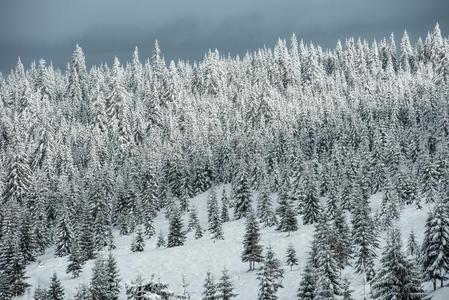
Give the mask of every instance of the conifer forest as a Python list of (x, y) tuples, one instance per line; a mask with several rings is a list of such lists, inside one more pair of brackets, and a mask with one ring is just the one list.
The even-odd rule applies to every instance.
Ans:
[(14, 69), (0, 75), (0, 299), (71, 300), (159, 299), (252, 300), (296, 299), (300, 300), (365, 299), (449, 299), (449, 39), (437, 24), (427, 35), (413, 41), (406, 32), (371, 41), (349, 37), (330, 50), (292, 35), (289, 39), (280, 38), (275, 45), (233, 56), (210, 49), (200, 61), (165, 60), (163, 46), (155, 40), (153, 53), (140, 53), (137, 46), (126, 61), (113, 60), (112, 64), (87, 65), (83, 48), (77, 45), (64, 69), (42, 59), (25, 66), (19, 58)]

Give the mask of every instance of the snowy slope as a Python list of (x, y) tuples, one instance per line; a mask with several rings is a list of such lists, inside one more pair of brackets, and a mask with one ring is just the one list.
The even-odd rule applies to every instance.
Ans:
[[(248, 265), (240, 260), (244, 230), (244, 220), (226, 222), (223, 227), (226, 240), (212, 242), (207, 232), (202, 239), (196, 240), (190, 234), (186, 246), (171, 248), (156, 248), (156, 237), (146, 241), (145, 252), (135, 253), (130, 252), (130, 246), (133, 236), (116, 236), (116, 249), (112, 251), (117, 261), (122, 280), (121, 284), (124, 298), (124, 283), (136, 278), (139, 274), (149, 279), (152, 273), (168, 284), (173, 291), (181, 293), (182, 274), (184, 274), (189, 284), (188, 290), (193, 299), (201, 299), (204, 279), (209, 268), (217, 279), (223, 267), (227, 268), (233, 280), (235, 291), (239, 294), (237, 299), (256, 299), (258, 288), (256, 272), (247, 272)], [(296, 250), (299, 261), (299, 265), (291, 271), (285, 266), (284, 288), (279, 291), (280, 299), (296, 299), (296, 293), (313, 234), (314, 227), (301, 225), (299, 230), (289, 236), (285, 233), (278, 232), (271, 228), (262, 228), (261, 232), (262, 242), (265, 246), (271, 245), (279, 258), (284, 262), (285, 252), (289, 243), (293, 244)], [(53, 272), (57, 273), (63, 284), (66, 291), (66, 296), (70, 297), (80, 283), (89, 283), (93, 261), (87, 262), (79, 278), (73, 279), (70, 275), (65, 273), (67, 262), (67, 257), (61, 258), (54, 257), (54, 249), (49, 249), (45, 255), (38, 257), (38, 262), (31, 264), (27, 269), (28, 282), (32, 285), (23, 297), (16, 299), (32, 299), (34, 288), (38, 286), (46, 287)], [(404, 243), (411, 229), (415, 231), (418, 241), (422, 240), (425, 219), (428, 211), (428, 207), (418, 210), (413, 206), (407, 206), (402, 212), (399, 223)], [(354, 298), (363, 300), (363, 282), (361, 276), (353, 273), (352, 268), (346, 268), (342, 274), (350, 280)], [(190, 200), (198, 209), (202, 229), (207, 229), (206, 203), (207, 192)], [(161, 228), (166, 235), (168, 227), (168, 222), (161, 213), (155, 221), (156, 233)], [(433, 294), (433, 299), (438, 300), (449, 299), (449, 288), (442, 288)], [(382, 194), (373, 195), (371, 200), (373, 211), (379, 207)], [(383, 246), (383, 235), (380, 245)], [(426, 284), (427, 290), (432, 287)]]

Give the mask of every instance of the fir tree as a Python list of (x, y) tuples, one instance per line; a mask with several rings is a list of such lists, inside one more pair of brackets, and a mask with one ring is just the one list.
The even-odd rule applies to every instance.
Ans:
[(157, 241), (157, 247), (165, 247), (166, 245), (166, 243), (162, 230), (160, 230), (159, 233)]
[(409, 235), (407, 243), (407, 254), (410, 256), (414, 257), (418, 257), (420, 251), (418, 245), (414, 231), (412, 230)]
[(217, 298), (217, 288), (215, 284), (213, 276), (209, 270), (207, 273), (207, 275), (203, 285), (204, 289), (203, 294), (202, 292), (203, 298), (201, 299), (206, 300), (216, 300)]
[(296, 256), (296, 252), (293, 246), (294, 245), (290, 243), (288, 246), (286, 254), (286, 264), (290, 267), (291, 272), (293, 267), (294, 266), (298, 265), (298, 260)]
[(180, 213), (179, 213), (178, 209), (175, 209), (170, 218), (169, 227), (169, 231), (167, 243), (167, 247), (173, 247), (180, 246), (184, 245), (185, 237), (185, 233), (183, 230), (183, 225)]
[(251, 271), (255, 269), (255, 263), (263, 261), (262, 251), (262, 247), (259, 243), (260, 239), (259, 226), (256, 220), (252, 211), (251, 211), (247, 218), (243, 243), (242, 262), (249, 262), (249, 270)]
[(221, 199), (222, 205), (221, 210), (221, 214), (220, 216), (223, 223), (231, 221), (230, 220), (228, 208), (229, 204), (229, 200), (226, 193), (225, 189), (223, 189), (222, 197)]
[(265, 300), (278, 299), (277, 294), (278, 289), (283, 287), (281, 283), (283, 278), (283, 271), (280, 259), (275, 258), (274, 253), (270, 245), (267, 249), (267, 252), (263, 261), (263, 264), (257, 275), (259, 282), (259, 290), (257, 299), (261, 300)]
[(248, 179), (246, 173), (244, 164), (241, 164), (239, 174), (236, 182), (233, 186), (233, 191), (234, 213), (235, 219), (239, 219), (243, 217), (246, 217), (248, 213), (251, 209), (251, 198)]
[(298, 289), (297, 295), (297, 299), (300, 300), (312, 300), (316, 299), (317, 295), (316, 291), (317, 287), (316, 288), (317, 277), (311, 260), (309, 259), (304, 270), (302, 274), (302, 278)]
[(224, 239), (224, 235), (222, 227), (222, 224), (219, 213), (217, 199), (214, 191), (212, 188), (211, 193), (210, 200), (208, 209), (209, 225), (209, 231), (212, 235), (212, 238), (215, 240), (220, 239)]
[(115, 258), (113, 257), (111, 253), (109, 253), (104, 265), (106, 277), (106, 283), (107, 299), (116, 300), (120, 299), (119, 298), (120, 290), (120, 285), (119, 272)]
[(136, 236), (133, 240), (131, 247), (131, 251), (134, 252), (140, 252), (144, 251), (145, 243), (142, 231), (140, 228), (137, 231)]
[(272, 207), (272, 199), (270, 193), (269, 188), (266, 183), (262, 189), (261, 193), (259, 194), (258, 201), (258, 215), (260, 222), (264, 224), (265, 227), (269, 227), (273, 226), (277, 224), (277, 221), (275, 213)]
[(238, 294), (234, 293), (234, 289), (233, 284), (229, 275), (228, 271), (225, 267), (222, 271), (222, 274), (216, 286), (217, 290), (217, 295), (218, 299), (226, 300), (230, 300), (238, 296)]
[(287, 201), (282, 205), (284, 205), (283, 209), (284, 211), (283, 215), (280, 217), (279, 224), (277, 229), (284, 232), (288, 232), (288, 236), (293, 231), (299, 230), (298, 229), (298, 224), (295, 211), (292, 206), (290, 202), (291, 201)]
[(348, 279), (346, 278), (344, 278), (342, 286), (342, 300), (354, 300), (354, 297), (353, 299), (352, 294), (353, 290), (350, 289), (350, 284)]
[(104, 300), (108, 299), (107, 297), (109, 292), (107, 289), (108, 285), (107, 280), (107, 275), (105, 265), (105, 261), (103, 257), (99, 256), (95, 261), (92, 271), (92, 276), (90, 286), (90, 292), (92, 296), (92, 299)]
[(310, 174), (310, 170), (309, 173), (305, 175), (304, 180), (305, 180), (304, 187), (305, 185), (304, 194), (305, 192), (303, 199), (301, 200), (302, 204), (302, 208), (303, 220), (304, 225), (312, 224), (318, 221), (320, 213), (320, 209), (318, 193), (314, 177)]
[(72, 234), (67, 221), (67, 217), (65, 211), (62, 216), (59, 220), (58, 225), (56, 229), (56, 245), (55, 254), (58, 256), (65, 256), (69, 254), (70, 252), (71, 245), (72, 239)]
[(51, 278), (50, 284), (47, 291), (47, 295), (48, 295), (47, 299), (50, 300), (63, 300), (64, 298), (64, 290), (59, 279), (58, 280), (57, 276), (55, 272)]
[(393, 228), (390, 233), (387, 241), (387, 245), (382, 255), (381, 262), (381, 266), (373, 280), (371, 290), (371, 296), (375, 299), (425, 299), (427, 298), (422, 287), (422, 283), (420, 275), (418, 271), (411, 261), (407, 260), (401, 249), (402, 246), (400, 234), (398, 229)]
[(6, 299), (13, 297), (22, 295), (27, 287), (30, 285), (24, 281), (28, 278), (25, 275), (25, 264), (22, 256), (19, 251), (18, 244), (14, 237), (10, 236), (6, 236), (4, 241), (0, 245), (0, 285), (3, 289), (2, 291)]
[(74, 278), (78, 277), (82, 270), (83, 264), (83, 260), (79, 250), (78, 242), (74, 238), (71, 245), (70, 254), (68, 259), (69, 263), (67, 266), (66, 273), (71, 273)]
[(436, 281), (439, 279), (443, 287), (443, 282), (446, 278), (446, 274), (449, 270), (449, 222), (447, 208), (441, 203), (437, 203), (435, 209), (429, 213), (425, 226), (424, 240), (421, 249), (421, 264), (423, 275), (425, 280), (431, 280), (433, 283), (434, 291), (436, 288)]

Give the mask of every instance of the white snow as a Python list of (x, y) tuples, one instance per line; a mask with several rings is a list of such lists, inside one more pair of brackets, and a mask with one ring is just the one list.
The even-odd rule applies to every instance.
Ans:
[[(188, 234), (188, 239), (185, 246), (170, 248), (156, 248), (157, 233), (151, 240), (147, 240), (144, 252), (131, 253), (130, 246), (133, 236), (120, 236), (116, 233), (116, 249), (111, 251), (117, 260), (121, 278), (122, 294), (124, 299), (124, 283), (133, 280), (139, 275), (149, 279), (153, 273), (162, 281), (168, 283), (171, 290), (178, 294), (182, 294), (182, 278), (184, 274), (189, 285), (187, 289), (191, 295), (193, 299), (201, 299), (204, 279), (208, 268), (214, 275), (216, 280), (220, 277), (222, 269), (226, 266), (233, 281), (235, 292), (239, 294), (237, 299), (257, 299), (258, 283), (255, 272), (248, 272), (248, 264), (241, 262), (242, 242), (244, 231), (244, 219), (225, 223), (223, 227), (226, 240), (213, 242), (207, 232), (200, 240), (195, 240), (192, 233)], [(284, 263), (286, 250), (289, 243), (293, 244), (297, 253), (299, 265), (291, 271), (285, 264), (285, 277), (283, 281), (284, 288), (280, 289), (278, 294), (280, 299), (296, 299), (296, 294), (301, 276), (307, 257), (314, 229), (313, 225), (300, 225), (300, 229), (289, 236), (285, 233), (278, 232), (273, 228), (262, 228), (261, 232), (262, 242), (265, 246), (271, 245), (277, 255)], [(93, 261), (87, 261), (79, 278), (73, 279), (70, 275), (65, 273), (68, 257), (60, 258), (54, 256), (54, 249), (51, 248), (34, 263), (28, 266), (27, 270), (28, 282), (32, 285), (23, 296), (16, 299), (32, 299), (34, 288), (47, 286), (54, 271), (56, 272), (64, 287), (68, 300), (72, 296), (77, 286), (82, 283), (88, 284), (90, 280)], [(425, 206), (419, 211), (413, 206), (408, 206), (403, 209), (398, 224), (402, 231), (402, 238), (405, 246), (408, 235), (412, 229), (416, 233), (417, 241), (422, 241), (425, 220), (429, 207)], [(342, 277), (347, 277), (350, 281), (354, 299), (363, 299), (363, 281), (361, 276), (353, 273), (352, 268), (346, 268), (342, 273)], [(207, 229), (207, 217), (206, 206), (207, 192), (190, 200), (198, 210), (200, 222), (203, 229)], [(166, 236), (168, 228), (168, 222), (161, 213), (155, 221), (156, 233), (161, 228)], [(449, 288), (441, 288), (432, 294), (434, 300), (442, 300), (449, 299)], [(383, 195), (379, 193), (371, 197), (373, 211), (379, 207)], [(382, 235), (379, 256), (382, 250), (384, 234)], [(426, 282), (425, 287), (430, 291), (432, 285)], [(188, 214), (185, 215), (185, 225), (186, 227)], [(253, 202), (255, 206), (256, 193)], [(216, 190), (221, 192), (221, 187)]]

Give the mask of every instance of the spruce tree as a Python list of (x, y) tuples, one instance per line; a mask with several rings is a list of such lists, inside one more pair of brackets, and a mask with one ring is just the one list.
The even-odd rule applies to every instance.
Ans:
[(4, 289), (3, 293), (7, 299), (12, 297), (19, 296), (23, 294), (26, 288), (30, 286), (29, 284), (24, 281), (28, 278), (25, 275), (25, 265), (24, 260), (21, 254), (15, 237), (11, 236), (6, 236), (4, 241), (0, 245), (0, 284)]
[(64, 300), (64, 290), (59, 279), (57, 277), (56, 273), (53, 273), (53, 275), (51, 278), (50, 284), (47, 291), (47, 295), (48, 295), (47, 299), (50, 300)]
[(402, 246), (401, 237), (398, 229), (394, 228), (389, 233), (386, 247), (382, 255), (381, 261), (381, 265), (377, 273), (372, 282), (371, 289), (371, 296), (375, 299), (427, 299), (424, 291), (422, 287), (421, 277), (417, 269), (413, 263), (406, 258), (402, 251)]
[(107, 287), (108, 289), (107, 275), (105, 265), (105, 261), (103, 257), (100, 256), (96, 258), (92, 271), (92, 276), (90, 284), (90, 292), (92, 296), (92, 299), (104, 300), (108, 299), (108, 292)]
[(346, 278), (344, 278), (342, 286), (342, 300), (354, 300), (354, 297), (353, 299), (352, 294), (353, 290), (350, 289), (350, 284), (348, 279)]
[(106, 279), (106, 283), (107, 299), (113, 300), (117, 300), (119, 299), (120, 289), (120, 285), (119, 272), (116, 261), (112, 254), (113, 253), (109, 253), (104, 265)]
[(230, 300), (238, 296), (238, 294), (234, 293), (234, 289), (233, 284), (229, 275), (228, 271), (225, 267), (222, 271), (222, 274), (216, 286), (217, 290), (217, 295), (218, 299), (226, 300)]
[(300, 300), (312, 300), (316, 299), (317, 295), (316, 291), (317, 289), (316, 285), (317, 281), (317, 277), (316, 274), (315, 269), (311, 260), (309, 259), (306, 264), (304, 271), (303, 271), (299, 287), (297, 293), (297, 299)]
[(199, 225), (199, 221), (196, 207), (195, 206), (191, 206), (190, 209), (188, 223), (187, 232), (194, 231), (197, 226)]
[(418, 245), (414, 231), (412, 230), (409, 235), (407, 242), (407, 254), (410, 256), (414, 257), (418, 257), (420, 251)]
[(74, 278), (78, 277), (82, 270), (83, 265), (83, 261), (76, 238), (72, 240), (72, 241), (69, 258), (68, 257), (69, 264), (68, 264), (66, 269), (66, 273), (71, 273)]
[(293, 267), (294, 266), (298, 265), (298, 260), (296, 256), (296, 252), (293, 246), (294, 245), (290, 243), (288, 246), (286, 253), (286, 264), (290, 267), (291, 272)]
[(239, 173), (237, 178), (235, 184), (233, 184), (233, 192), (234, 212), (235, 219), (239, 219), (247, 216), (247, 215), (251, 209), (251, 197), (248, 179), (246, 173), (245, 168), (245, 164), (241, 163)]
[(263, 264), (258, 272), (257, 277), (259, 281), (259, 290), (257, 299), (262, 300), (273, 300), (278, 299), (277, 294), (278, 289), (283, 287), (281, 283), (283, 278), (283, 271), (281, 261), (275, 257), (271, 246), (269, 246), (263, 261)]
[(296, 216), (296, 213), (291, 203), (287, 200), (283, 205), (285, 206), (283, 208), (284, 212), (282, 216), (281, 216), (279, 221), (278, 228), (277, 229), (284, 232), (288, 232), (288, 236), (293, 231), (299, 230), (298, 229), (298, 224)]
[(202, 295), (203, 295), (202, 299), (205, 300), (214, 300), (218, 299), (217, 294), (217, 288), (215, 284), (213, 276), (210, 271), (208, 271), (203, 285), (204, 289)]
[(318, 193), (315, 179), (310, 170), (304, 177), (305, 182), (304, 185), (305, 187), (304, 192), (304, 196), (302, 200), (302, 207), (303, 221), (304, 225), (312, 224), (318, 221), (320, 213), (320, 207)]
[(222, 227), (222, 224), (219, 213), (219, 209), (216, 195), (214, 189), (212, 189), (209, 201), (208, 213), (209, 225), (209, 231), (212, 235), (212, 238), (215, 240), (220, 239), (224, 239), (224, 235)]
[(421, 263), (424, 279), (432, 281), (434, 290), (436, 289), (436, 281), (439, 279), (443, 287), (443, 282), (446, 278), (446, 274), (449, 270), (449, 224), (448, 211), (444, 204), (438, 202), (436, 206), (429, 214), (425, 226), (424, 240), (421, 249)]
[(226, 193), (225, 189), (223, 189), (221, 201), (222, 203), (221, 210), (221, 214), (220, 216), (223, 223), (231, 221), (230, 220), (228, 208), (229, 206), (229, 200)]
[(70, 252), (71, 245), (72, 239), (72, 234), (68, 224), (68, 219), (65, 212), (62, 213), (64, 214), (60, 217), (56, 230), (56, 245), (55, 254), (58, 256), (65, 256), (69, 254)]
[(262, 190), (259, 195), (258, 200), (258, 209), (257, 211), (260, 222), (264, 224), (265, 227), (269, 227), (273, 226), (277, 224), (277, 221), (275, 213), (272, 206), (272, 199), (270, 193), (269, 187), (267, 182), (263, 187)]
[(140, 228), (137, 231), (136, 236), (133, 240), (132, 242), (131, 249), (132, 252), (140, 252), (144, 251), (145, 243), (142, 231)]
[(166, 243), (162, 230), (160, 230), (159, 233), (156, 245), (158, 246), (156, 247), (165, 247), (166, 245)]
[(180, 246), (184, 245), (185, 239), (185, 233), (183, 230), (183, 225), (182, 221), (181, 216), (178, 209), (176, 208), (171, 215), (169, 225), (169, 232), (167, 242), (167, 247), (173, 247)]
[(247, 218), (245, 229), (245, 233), (243, 243), (243, 250), (241, 258), (243, 262), (249, 262), (249, 270), (251, 271), (255, 269), (255, 263), (263, 261), (262, 251), (262, 247), (263, 246), (259, 245), (260, 239), (259, 226), (257, 221), (254, 216), (254, 212), (250, 211)]

